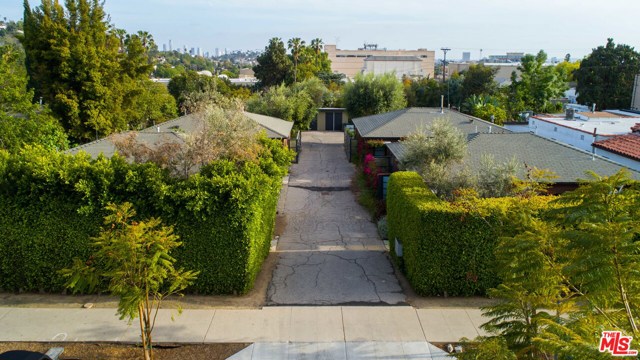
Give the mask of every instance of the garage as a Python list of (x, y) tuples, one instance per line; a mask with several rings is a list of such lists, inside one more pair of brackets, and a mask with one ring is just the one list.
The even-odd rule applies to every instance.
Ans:
[(348, 116), (344, 108), (319, 108), (317, 116), (311, 123), (310, 130), (327, 131), (342, 131), (344, 126), (344, 125), (348, 123)]

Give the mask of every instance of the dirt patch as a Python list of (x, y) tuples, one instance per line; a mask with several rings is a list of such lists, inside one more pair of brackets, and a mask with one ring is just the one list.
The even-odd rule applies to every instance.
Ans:
[[(142, 358), (142, 351), (140, 347), (132, 344), (98, 343), (48, 343), (26, 342), (0, 342), (0, 354), (12, 350), (24, 350), (45, 353), (49, 349), (55, 347), (63, 347), (64, 351), (60, 358), (62, 360), (91, 360), (95, 359), (106, 360), (110, 359), (117, 360), (137, 360)], [(191, 360), (210, 360), (225, 359), (247, 347), (249, 343), (213, 343), (211, 344), (157, 344), (154, 351), (156, 360), (172, 360), (176, 359)]]
[(274, 234), (276, 236), (281, 236), (284, 232), (286, 228), (287, 224), (286, 214), (278, 214), (276, 217), (275, 223)]
[[(214, 295), (210, 296), (198, 295), (186, 295), (182, 297), (171, 297), (164, 301), (162, 308), (174, 308), (179, 304), (184, 309), (240, 308), (260, 308), (266, 304), (266, 294), (278, 257), (277, 253), (270, 253), (264, 262), (261, 270), (256, 279), (253, 289), (245, 295), (240, 296), (226, 295)], [(0, 307), (52, 308), (78, 308), (88, 303), (92, 303), (95, 308), (113, 308), (117, 308), (117, 298), (105, 295), (74, 295), (52, 294), (39, 294), (25, 293), (21, 294), (7, 293), (0, 293)]]

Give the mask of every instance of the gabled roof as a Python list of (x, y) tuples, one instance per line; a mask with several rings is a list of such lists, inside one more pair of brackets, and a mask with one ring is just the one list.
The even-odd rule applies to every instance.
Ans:
[[(142, 130), (136, 133), (136, 139), (138, 143), (144, 144), (152, 148), (163, 143), (169, 143), (184, 142), (183, 137), (199, 130), (203, 125), (202, 120), (196, 115), (190, 114), (171, 120), (156, 125)], [(293, 124), (294, 123), (272, 117), (244, 112), (246, 116), (254, 121), (265, 130), (269, 138), (278, 139), (289, 138)], [(74, 148), (67, 151), (70, 154), (76, 154), (82, 150), (86, 152), (93, 157), (97, 157), (100, 153), (107, 157), (111, 157), (117, 151), (113, 142), (114, 137), (125, 135), (132, 132), (124, 132), (124, 133), (112, 135)]]
[(433, 123), (436, 119), (443, 118), (449, 119), (455, 127), (459, 129), (466, 136), (477, 133), (511, 133), (511, 131), (497, 125), (456, 111), (446, 110), (442, 114), (439, 108), (420, 108), (414, 107), (381, 114), (357, 118), (352, 120), (358, 132), (363, 138), (384, 139), (394, 139), (405, 138), (410, 134), (421, 128), (427, 127)]
[(634, 133), (616, 136), (607, 139), (594, 142), (592, 146), (635, 160), (640, 161), (640, 134)]
[[(529, 133), (512, 133), (510, 134), (475, 134), (468, 143), (467, 154), (462, 163), (472, 171), (480, 169), (483, 155), (492, 155), (496, 163), (504, 163), (514, 159), (519, 163), (532, 167), (551, 170), (559, 177), (552, 181), (558, 183), (574, 183), (581, 179), (587, 179), (586, 171), (593, 171), (600, 175), (607, 176), (615, 174), (624, 166), (598, 156), (594, 156), (587, 152)], [(406, 146), (401, 143), (390, 143), (386, 145), (393, 155), (400, 161), (404, 157)], [(630, 170), (632, 178), (640, 181), (640, 172)], [(518, 176), (523, 179), (525, 174), (523, 169)]]
[(160, 145), (170, 143), (184, 143), (184, 139), (180, 135), (173, 132), (125, 132), (118, 134), (114, 134), (107, 137), (68, 150), (65, 152), (74, 155), (82, 151), (85, 152), (94, 158), (101, 154), (110, 158), (115, 154), (116, 148), (114, 141), (117, 137), (126, 136), (130, 134), (136, 134), (136, 143), (143, 144), (152, 149)]
[(293, 125), (293, 122), (286, 121), (281, 119), (269, 116), (253, 113), (248, 112), (244, 112), (245, 115), (250, 118), (256, 122), (267, 131), (267, 136), (270, 138), (276, 138), (281, 139), (290, 137)]
[[(281, 139), (290, 137), (292, 127), (294, 123), (277, 118), (248, 112), (244, 112), (245, 115), (257, 123), (261, 127), (265, 129), (269, 138)], [(197, 116), (199, 115), (189, 114), (157, 125), (143, 130), (143, 132), (157, 132), (159, 127), (159, 132), (170, 131), (184, 132), (188, 134), (196, 131), (203, 126), (202, 120)]]

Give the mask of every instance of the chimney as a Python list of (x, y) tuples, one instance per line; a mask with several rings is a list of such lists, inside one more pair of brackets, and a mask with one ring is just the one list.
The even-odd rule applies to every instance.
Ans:
[(443, 115), (444, 111), (444, 95), (441, 95), (441, 112)]
[(157, 126), (157, 131), (159, 134), (160, 130), (160, 126)]
[(492, 133), (492, 126), (489, 126), (488, 131), (489, 129), (489, 133)]
[(595, 112), (596, 108), (596, 103), (593, 103), (592, 108), (592, 113)]
[(574, 120), (575, 116), (575, 109), (571, 108), (566, 108), (565, 113), (566, 116), (565, 117), (566, 120)]

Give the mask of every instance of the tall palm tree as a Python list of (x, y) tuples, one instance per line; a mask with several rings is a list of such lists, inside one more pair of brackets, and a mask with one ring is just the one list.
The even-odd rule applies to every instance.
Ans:
[(300, 55), (302, 50), (305, 46), (305, 41), (301, 40), (302, 39), (295, 37), (297, 38), (293, 38), (288, 41), (288, 47), (291, 51), (292, 56), (294, 61), (294, 83), (297, 82), (297, 66)]
[(311, 47), (314, 51), (315, 52), (315, 56), (316, 66), (318, 66), (318, 64), (320, 53), (323, 49), (324, 44), (322, 39), (318, 38), (316, 38), (311, 41)]
[(138, 36), (139, 36), (143, 46), (145, 49), (150, 50), (153, 46), (155, 43), (153, 37), (149, 32), (145, 31), (138, 31)]

